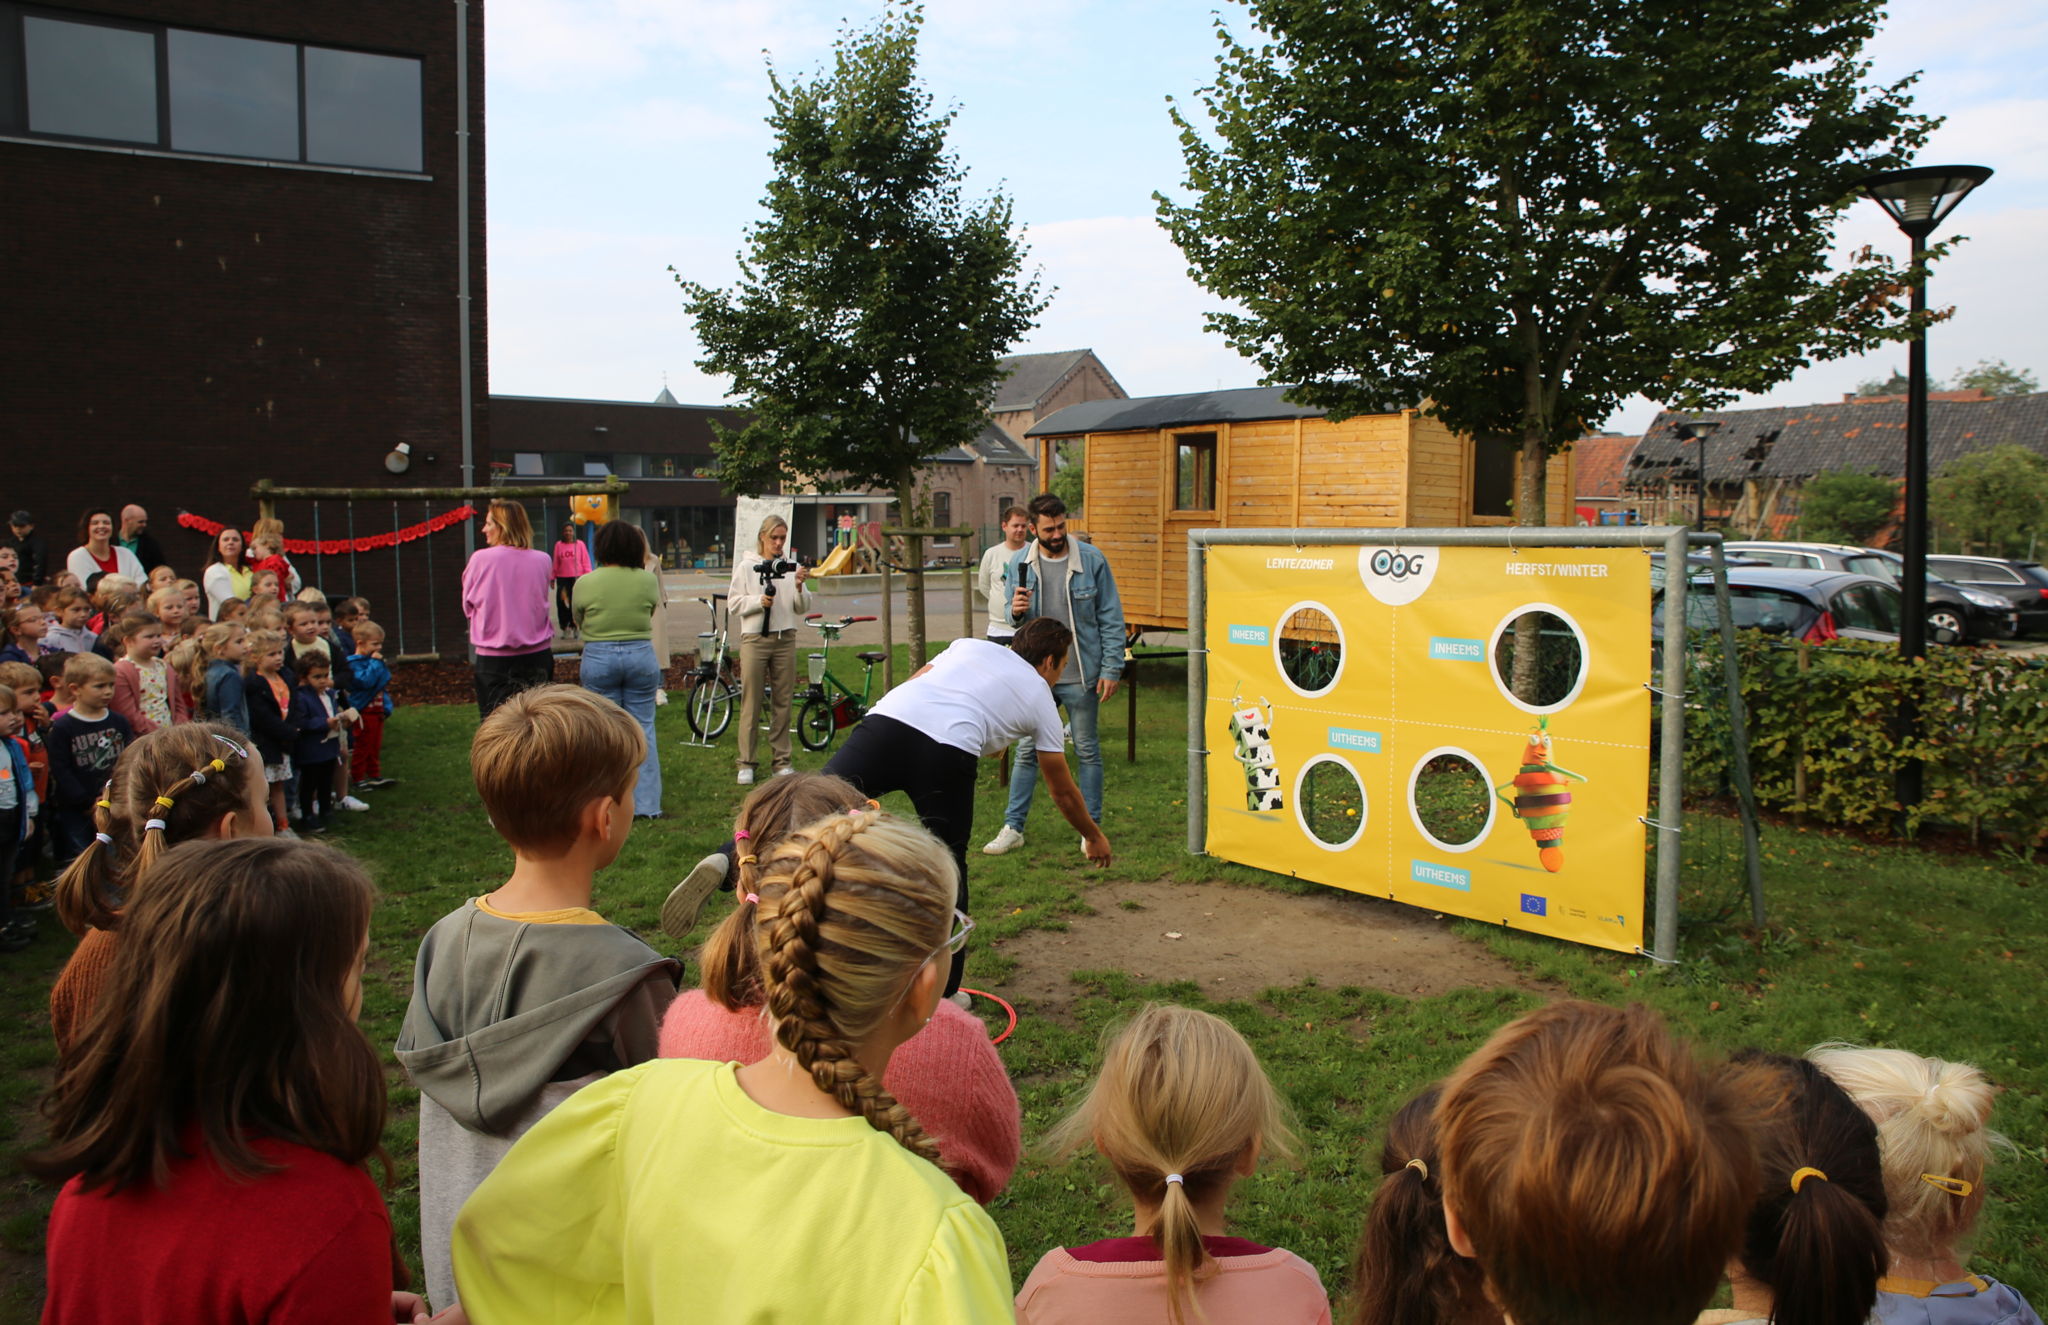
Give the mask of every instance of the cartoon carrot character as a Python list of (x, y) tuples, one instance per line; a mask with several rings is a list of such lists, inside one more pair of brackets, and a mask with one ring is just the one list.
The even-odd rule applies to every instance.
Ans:
[[(1559, 872), (1563, 864), (1562, 842), (1572, 800), (1568, 787), (1569, 781), (1586, 782), (1586, 777), (1554, 765), (1550, 760), (1552, 741), (1547, 729), (1547, 718), (1542, 718), (1525, 745), (1519, 770), (1513, 781), (1496, 787), (1496, 794), (1528, 828), (1537, 847), (1540, 862), (1549, 872)], [(1506, 793), (1509, 786), (1515, 790), (1512, 796)]]

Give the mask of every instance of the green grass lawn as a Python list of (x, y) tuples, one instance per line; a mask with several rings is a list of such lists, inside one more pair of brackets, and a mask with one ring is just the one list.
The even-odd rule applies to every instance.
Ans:
[[(1649, 1001), (1681, 1029), (1720, 1050), (1754, 1044), (1795, 1053), (1828, 1038), (1891, 1045), (1978, 1063), (2003, 1088), (1995, 1122), (2018, 1146), (1994, 1171), (1974, 1267), (2011, 1281), (2037, 1303), (2048, 1303), (2048, 1127), (2044, 1127), (2043, 928), (2048, 870), (2025, 861), (1939, 854), (1778, 827), (1766, 833), (1770, 927), (1761, 936), (1701, 919), (1688, 925), (1678, 968), (1463, 921), (1443, 922), (1532, 977), (1584, 998)], [(1502, 1022), (1536, 1003), (1533, 993), (1466, 989), (1427, 999), (1317, 984), (1271, 989), (1252, 1001), (1211, 1004), (1194, 981), (1146, 986), (1115, 970), (1073, 971), (1077, 996), (1059, 1017), (1025, 1003), (1016, 1035), (1000, 1048), (1019, 1089), (1029, 1147), (1087, 1080), (1101, 1030), (1151, 998), (1214, 1009), (1244, 1031), (1299, 1114), (1305, 1150), (1298, 1169), (1270, 1171), (1243, 1185), (1231, 1211), (1235, 1233), (1294, 1250), (1313, 1262), (1336, 1295), (1375, 1182), (1380, 1127), (1398, 1102), (1448, 1070)], [(1140, 762), (1124, 763), (1124, 696), (1105, 711), (1106, 823), (1117, 857), (1106, 877), (1081, 865), (1072, 835), (1041, 796), (1025, 848), (1001, 858), (972, 857), (976, 930), (968, 984), (999, 981), (1014, 965), (1001, 942), (1030, 929), (1061, 928), (1090, 911), (1090, 888), (1105, 879), (1217, 881), (1302, 894), (1317, 887), (1184, 852), (1184, 677), (1177, 662), (1148, 663), (1140, 710)], [(386, 771), (404, 780), (329, 837), (370, 863), (382, 887), (362, 1020), (387, 1055), (403, 1017), (418, 936), (447, 909), (499, 882), (510, 860), (481, 815), (466, 768), (473, 709), (404, 707), (387, 729)], [(619, 862), (598, 880), (597, 905), (607, 916), (685, 958), (728, 904), (715, 898), (694, 941), (677, 945), (657, 932), (656, 911), (672, 882), (725, 837), (740, 791), (732, 782), (733, 732), (713, 750), (689, 747), (680, 705), (670, 704), (659, 719), (668, 819), (636, 827)], [(1053, 1165), (1030, 1149), (1009, 1191), (994, 1207), (1019, 1279), (1047, 1248), (1128, 1232), (1128, 1214), (1096, 1165)], [(38, 946), (0, 961), (3, 1144), (18, 1152), (37, 1139), (31, 1109), (52, 1061), (45, 1014), (48, 987), (71, 944), (49, 921)], [(46, 1193), (16, 1176), (0, 1213), (0, 1244), (8, 1269), (0, 1319), (33, 1319)], [(1739, 896), (1740, 862), (1726, 821), (1698, 815), (1688, 820), (1687, 914), (1718, 918)], [(393, 1065), (388, 1145), (401, 1175), (389, 1198), (405, 1246), (416, 1246), (415, 1093)], [(978, 792), (977, 844), (998, 827), (1004, 796), (986, 763)], [(825, 762), (798, 748), (799, 768)]]

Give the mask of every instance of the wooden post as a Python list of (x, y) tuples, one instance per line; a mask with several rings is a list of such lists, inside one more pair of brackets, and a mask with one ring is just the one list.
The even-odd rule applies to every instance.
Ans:
[(1122, 674), (1122, 680), (1127, 696), (1126, 710), (1127, 726), (1127, 763), (1135, 763), (1137, 748), (1136, 740), (1138, 659), (1127, 646), (1124, 670)]
[(881, 625), (885, 693), (894, 688), (893, 618), (892, 583), (886, 533), (882, 539), (878, 557), (880, 572), (881, 602), (879, 614)]
[(962, 550), (962, 617), (963, 627), (962, 638), (976, 638), (980, 633), (975, 628), (974, 599), (975, 578), (978, 567), (973, 548), (974, 535), (970, 533), (960, 537), (959, 544)]
[(257, 499), (259, 511), (259, 519), (266, 520), (276, 519), (275, 500), (269, 495), (271, 486), (268, 479), (258, 481), (253, 487), (252, 493)]
[[(1804, 808), (1807, 791), (1807, 784), (1803, 733), (1805, 725), (1803, 721), (1796, 725), (1793, 746), (1794, 768), (1793, 772), (1795, 803), (1798, 807), (1794, 815), (1795, 824), (1803, 826), (1805, 819)], [(1809, 670), (1811, 647), (1802, 640), (1796, 646), (1797, 669), (1802, 678), (1798, 689), (1803, 696), (1805, 686), (1804, 674)]]

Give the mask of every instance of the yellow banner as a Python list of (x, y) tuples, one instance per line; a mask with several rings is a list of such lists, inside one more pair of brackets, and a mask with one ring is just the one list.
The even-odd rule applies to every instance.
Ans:
[(1331, 886), (1628, 952), (1642, 945), (1649, 760), (1651, 642), (1649, 556), (1640, 550), (1377, 547), (1216, 546), (1206, 549), (1208, 853)]

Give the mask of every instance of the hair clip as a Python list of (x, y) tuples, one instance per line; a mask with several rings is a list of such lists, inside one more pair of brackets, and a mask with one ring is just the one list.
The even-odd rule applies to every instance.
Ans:
[(758, 893), (750, 892), (744, 895), (744, 903), (752, 905), (758, 905), (761, 899)]
[(1969, 1181), (1945, 1175), (1922, 1173), (1919, 1178), (1925, 1183), (1953, 1196), (1960, 1197), (1968, 1197), (1974, 1190), (1974, 1184)]
[(107, 846), (113, 846), (114, 839), (109, 834), (102, 832), (96, 832), (94, 836), (96, 841), (101, 844)]
[(1817, 1178), (1822, 1181), (1828, 1181), (1827, 1175), (1821, 1170), (1808, 1166), (1802, 1166), (1794, 1171), (1790, 1180), (1791, 1191), (1795, 1194), (1799, 1192), (1804, 1181), (1809, 1178)]
[(211, 739), (225, 747), (237, 757), (246, 760), (250, 757), (246, 748), (224, 736), (214, 733), (209, 733)]
[(1165, 1184), (1175, 1184), (1184, 1185), (1184, 1178), (1182, 1174), (1178, 1173), (1168, 1173), (1163, 1180)]
[(146, 820), (143, 831), (147, 832), (152, 830), (163, 831), (167, 829), (167, 824), (163, 819), (154, 817)]
[(1419, 1157), (1415, 1157), (1408, 1160), (1404, 1167), (1418, 1171), (1424, 1181), (1429, 1179), (1430, 1171), (1426, 1161)]

